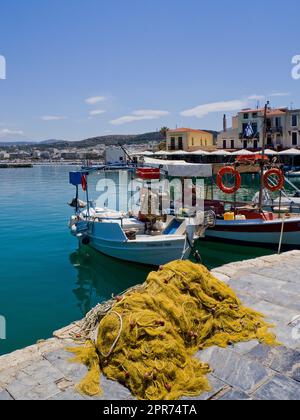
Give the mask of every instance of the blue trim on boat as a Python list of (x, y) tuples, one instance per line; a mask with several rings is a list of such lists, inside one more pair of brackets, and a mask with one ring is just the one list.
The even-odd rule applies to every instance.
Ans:
[(164, 232), (165, 235), (170, 235), (175, 234), (179, 227), (181, 226), (182, 222), (175, 219), (172, 222)]

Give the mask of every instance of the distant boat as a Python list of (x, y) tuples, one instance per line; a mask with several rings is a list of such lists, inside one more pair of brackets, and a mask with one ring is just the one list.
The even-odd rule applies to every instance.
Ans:
[(300, 171), (290, 171), (286, 173), (286, 176), (289, 178), (300, 178)]

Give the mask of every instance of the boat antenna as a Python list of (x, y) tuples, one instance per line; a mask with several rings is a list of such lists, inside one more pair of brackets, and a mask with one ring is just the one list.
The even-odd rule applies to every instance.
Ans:
[(260, 183), (259, 205), (259, 211), (262, 212), (263, 208), (263, 198), (264, 182), (263, 180), (264, 176), (265, 156), (265, 151), (267, 132), (267, 113), (270, 103), (268, 100), (264, 108), (263, 129), (262, 150), (261, 156), (261, 160)]

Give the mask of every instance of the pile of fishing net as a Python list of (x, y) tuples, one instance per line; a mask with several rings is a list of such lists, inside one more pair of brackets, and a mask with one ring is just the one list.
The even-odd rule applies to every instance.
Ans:
[(193, 397), (211, 389), (207, 377), (211, 367), (195, 358), (196, 352), (214, 345), (224, 347), (236, 343), (256, 339), (267, 345), (276, 345), (276, 338), (269, 330), (270, 326), (264, 320), (264, 316), (243, 306), (231, 288), (215, 278), (205, 267), (186, 261), (175, 261), (150, 274), (144, 286), (117, 299), (110, 311), (103, 317), (97, 330), (95, 341), (90, 340), (82, 347), (71, 349), (75, 356), (75, 361), (83, 363), (89, 367), (89, 373), (77, 387), (80, 392), (92, 396), (101, 393), (100, 382), (101, 372), (108, 378), (119, 382), (128, 388), (137, 399), (156, 400), (174, 400), (184, 396)]

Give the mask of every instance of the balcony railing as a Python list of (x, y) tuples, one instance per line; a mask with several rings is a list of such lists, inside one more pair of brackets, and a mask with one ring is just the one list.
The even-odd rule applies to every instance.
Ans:
[(258, 142), (260, 138), (260, 134), (258, 133), (257, 133), (250, 137), (246, 137), (244, 132), (239, 134), (239, 139), (242, 140), (258, 140)]
[(281, 126), (276, 126), (274, 127), (267, 127), (267, 133), (274, 134), (278, 133), (281, 134), (283, 133), (283, 127)]

